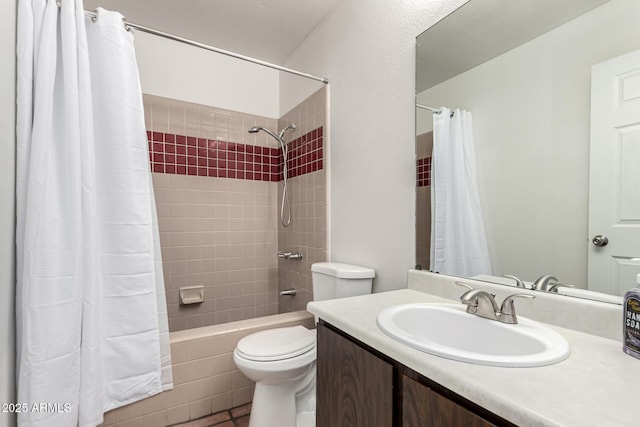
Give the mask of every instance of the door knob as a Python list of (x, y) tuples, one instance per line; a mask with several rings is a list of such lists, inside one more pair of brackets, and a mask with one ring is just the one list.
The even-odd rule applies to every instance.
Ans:
[(602, 247), (607, 245), (608, 243), (609, 242), (607, 237), (602, 235), (597, 235), (593, 237), (592, 242), (595, 246), (597, 246)]

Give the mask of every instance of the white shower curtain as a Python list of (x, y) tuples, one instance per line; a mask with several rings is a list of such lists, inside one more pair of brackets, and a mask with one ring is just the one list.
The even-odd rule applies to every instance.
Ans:
[(432, 159), (432, 186), (431, 259), (430, 269), (437, 272), (467, 277), (482, 274), (491, 274), (491, 267), (477, 180), (475, 151), (473, 138), (471, 113), (457, 108), (452, 117), (450, 109), (442, 108), (440, 114), (434, 114), (434, 142)]
[(94, 426), (102, 422), (102, 412), (148, 397), (172, 387), (168, 329), (157, 222), (150, 172), (141, 93), (131, 33), (124, 28), (121, 14), (99, 10), (95, 23), (84, 15), (82, 0), (62, 0), (60, 9), (54, 0), (20, 0), (18, 8), (17, 181), (17, 289), (16, 293), (18, 401), (29, 409), (17, 415), (20, 426)]

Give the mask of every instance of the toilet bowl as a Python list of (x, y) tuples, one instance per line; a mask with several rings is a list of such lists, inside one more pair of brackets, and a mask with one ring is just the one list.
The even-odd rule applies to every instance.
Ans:
[(239, 370), (248, 378), (256, 383), (253, 399), (249, 427), (276, 427), (297, 426), (311, 427), (315, 425), (315, 374), (316, 344), (315, 331), (307, 329), (302, 326), (294, 326), (263, 331), (252, 334), (240, 340), (233, 354), (234, 361)]
[[(316, 339), (315, 330), (310, 330), (302, 326), (293, 326), (262, 331), (246, 336), (239, 341), (233, 355), (234, 362), (240, 371), (248, 378), (256, 383), (250, 416), (249, 427), (315, 427), (316, 359)], [(314, 300), (323, 300), (371, 293), (372, 281), (376, 271), (368, 268), (338, 263), (319, 263), (311, 265)]]

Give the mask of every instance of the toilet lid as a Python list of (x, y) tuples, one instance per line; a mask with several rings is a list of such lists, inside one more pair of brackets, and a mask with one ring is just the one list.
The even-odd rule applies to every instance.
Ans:
[(315, 347), (315, 331), (307, 329), (302, 326), (294, 326), (267, 330), (255, 333), (241, 339), (237, 345), (237, 352), (243, 357), (250, 360), (265, 361), (270, 361), (281, 360), (291, 358), (307, 352)]

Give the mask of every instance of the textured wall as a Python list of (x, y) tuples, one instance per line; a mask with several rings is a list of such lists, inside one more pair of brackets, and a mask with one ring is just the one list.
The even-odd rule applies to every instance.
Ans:
[[(462, 0), (346, 0), (315, 29), (285, 65), (330, 78), (329, 137), (331, 144), (328, 163), (330, 194), (330, 244), (332, 260), (364, 265), (376, 269), (374, 292), (406, 287), (407, 269), (414, 265), (415, 253), (415, 36), (466, 1)], [(281, 92), (288, 89), (281, 85)]]
[(137, 31), (135, 35), (135, 48), (142, 88), (144, 93), (207, 105), (214, 105), (218, 107), (273, 118), (279, 118), (279, 98), (278, 94), (279, 82), (278, 71), (213, 53), (208, 51)]

